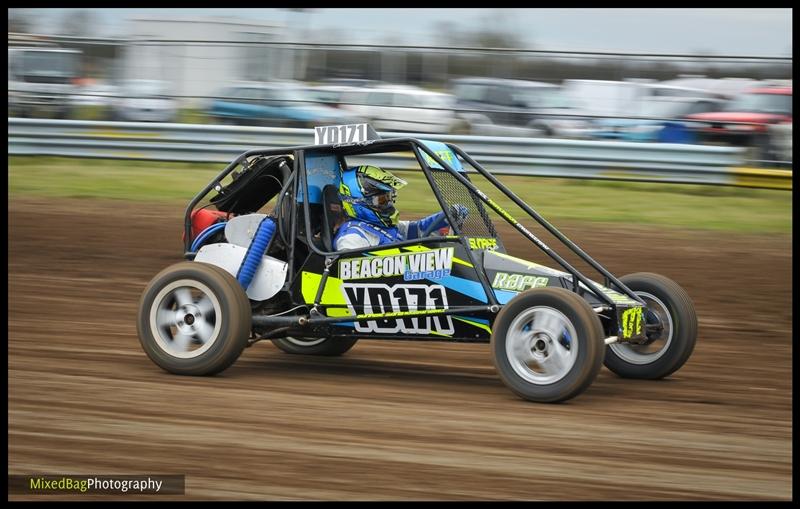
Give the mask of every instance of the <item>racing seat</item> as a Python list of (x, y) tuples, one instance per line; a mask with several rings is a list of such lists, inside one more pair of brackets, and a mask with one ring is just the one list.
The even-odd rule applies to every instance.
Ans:
[(322, 189), (323, 213), (322, 218), (323, 222), (321, 232), (321, 237), (325, 251), (330, 252), (334, 251), (333, 242), (335, 235), (335, 229), (342, 215), (342, 206), (338, 191), (338, 187), (333, 185), (327, 185)]
[[(338, 192), (338, 186), (332, 185), (326, 185), (322, 191), (322, 204), (308, 203), (311, 226), (312, 230), (311, 235), (314, 245), (318, 248), (329, 252), (333, 251), (334, 230), (342, 214), (342, 207)], [(290, 199), (284, 199), (281, 203), (279, 234), (289, 242), (291, 215), (291, 209), (292, 203)], [(307, 244), (305, 230), (305, 219), (303, 205), (299, 203), (296, 211), (297, 231), (297, 240), (303, 245)]]

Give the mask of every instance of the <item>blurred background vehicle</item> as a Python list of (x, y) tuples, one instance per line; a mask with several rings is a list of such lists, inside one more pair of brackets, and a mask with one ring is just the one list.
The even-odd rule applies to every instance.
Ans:
[(619, 81), (605, 80), (568, 79), (564, 81), (563, 86), (564, 91), (574, 105), (587, 114), (595, 116), (622, 116), (632, 114), (638, 102), (655, 97), (675, 97), (706, 98), (713, 99), (718, 97), (714, 94), (703, 89), (679, 86), (636, 80)]
[(324, 86), (350, 87), (355, 88), (372, 87), (381, 84), (381, 82), (377, 80), (358, 78), (326, 78), (320, 81), (321, 85)]
[[(522, 42), (529, 34), (504, 23), (468, 30), (460, 19), (432, 30), (424, 43), (404, 33), (312, 31), (305, 25), (312, 19), (322, 22), (335, 14), (334, 10), (286, 9), (285, 16), (259, 15), (238, 17), (172, 12), (104, 14), (118, 20), (118, 34), (93, 18), (100, 11), (68, 10), (52, 14), (63, 23), (44, 23), (31, 11), (11, 9), (8, 16), (18, 20), (9, 31), (9, 116), (43, 116), (89, 120), (109, 119), (302, 127), (373, 119), (377, 130), (495, 136), (751, 144), (790, 146), (791, 129), (768, 129), (770, 136), (738, 136), (740, 143), (719, 138), (720, 128), (711, 135), (686, 127), (683, 117), (716, 111), (719, 100), (729, 100), (755, 88), (791, 87), (792, 61), (790, 52), (760, 56), (726, 55), (722, 42), (717, 50), (677, 55), (660, 52), (619, 53), (598, 48), (570, 52)], [(164, 92), (116, 89), (120, 79), (163, 83)]]
[(694, 141), (691, 129), (682, 122), (669, 120), (681, 120), (692, 114), (719, 111), (723, 108), (726, 103), (723, 99), (672, 96), (651, 96), (634, 101), (627, 113), (637, 118), (603, 118), (594, 120), (590, 136), (596, 138), (629, 141), (656, 142), (671, 142), (690, 143)]
[(734, 97), (757, 85), (759, 81), (751, 78), (710, 78), (703, 76), (690, 76), (692, 75), (659, 82), (658, 85), (681, 87), (702, 90), (715, 95), (720, 98), (729, 99)]
[(132, 79), (119, 82), (116, 92), (116, 96), (112, 100), (112, 107), (111, 116), (113, 120), (140, 122), (173, 122), (177, 119), (178, 103), (171, 92), (167, 82), (159, 80), (144, 80)]
[(120, 95), (120, 90), (118, 86), (104, 81), (90, 80), (75, 87), (73, 94), (70, 98), (70, 102), (73, 107), (92, 107), (109, 108), (112, 106), (114, 98)]
[(78, 66), (81, 54), (79, 50), (54, 47), (17, 47), (8, 49), (8, 86), (9, 92), (8, 111), (10, 116), (35, 117), (42, 116), (60, 118), (68, 118), (70, 110), (69, 99), (75, 89), (74, 81), (78, 75)]
[(315, 99), (300, 83), (288, 81), (273, 81), (271, 82), (245, 82), (230, 86), (221, 91), (218, 98), (213, 100), (208, 110), (208, 114), (219, 123), (247, 125), (264, 125), (294, 127), (312, 127), (318, 125), (344, 124), (360, 122), (360, 118), (349, 112), (321, 104), (315, 104)]
[(384, 84), (345, 93), (343, 108), (370, 123), (376, 130), (430, 133), (466, 133), (466, 123), (457, 117), (453, 110), (454, 98), (449, 94), (430, 91), (418, 87), (389, 84)]
[(769, 132), (770, 146), (773, 150), (773, 154), (779, 166), (788, 163), (788, 166), (791, 166), (793, 160), (792, 145), (792, 137), (793, 125), (790, 121), (789, 123), (773, 124), (769, 126)]
[(518, 133), (522, 134), (548, 136), (568, 136), (582, 135), (586, 125), (585, 121), (571, 116), (580, 114), (570, 99), (558, 85), (542, 82), (506, 79), (472, 77), (453, 80), (451, 86), (456, 102), (455, 107), (458, 115), (469, 123), (471, 132), (475, 134), (510, 134), (510, 130), (502, 127), (516, 128)]
[(318, 85), (305, 88), (305, 93), (310, 100), (328, 106), (336, 108), (341, 107), (345, 100), (345, 96), (350, 93), (356, 93), (364, 89), (358, 86), (344, 85)]
[(769, 126), (777, 124), (792, 123), (792, 86), (775, 86), (757, 87), (734, 98), (720, 111), (688, 115), (686, 118), (697, 121), (692, 125), (701, 143), (717, 143), (750, 147), (757, 159), (769, 159), (774, 157), (769, 134)]

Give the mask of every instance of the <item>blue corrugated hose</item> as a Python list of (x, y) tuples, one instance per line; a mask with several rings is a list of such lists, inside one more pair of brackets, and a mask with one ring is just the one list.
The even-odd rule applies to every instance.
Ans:
[(206, 239), (221, 229), (225, 228), (226, 222), (222, 222), (220, 223), (216, 223), (210, 226), (203, 230), (193, 242), (190, 249), (191, 252), (196, 252), (202, 245)]
[(275, 231), (275, 223), (272, 218), (266, 217), (261, 222), (254, 238), (249, 247), (244, 260), (241, 265), (237, 274), (237, 279), (245, 290), (248, 288), (252, 280), (270, 241)]

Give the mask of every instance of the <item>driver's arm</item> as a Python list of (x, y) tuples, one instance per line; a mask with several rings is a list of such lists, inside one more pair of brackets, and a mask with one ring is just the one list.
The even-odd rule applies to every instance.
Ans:
[[(427, 236), (440, 229), (449, 226), (446, 216), (443, 212), (439, 212), (416, 221), (400, 221), (398, 225), (399, 232), (402, 238), (406, 240), (419, 238), (425, 236), (427, 231)], [(456, 221), (461, 222), (466, 217), (468, 212), (467, 208), (462, 205), (452, 205), (451, 208), (452, 215), (456, 217)]]

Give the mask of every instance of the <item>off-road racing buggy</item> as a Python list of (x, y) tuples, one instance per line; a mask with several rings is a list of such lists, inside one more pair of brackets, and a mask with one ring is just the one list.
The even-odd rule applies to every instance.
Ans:
[[(414, 340), (490, 343), (495, 368), (503, 381), (517, 396), (537, 402), (556, 402), (573, 398), (591, 386), (603, 363), (618, 376), (653, 380), (672, 374), (688, 360), (696, 342), (697, 320), (693, 304), (684, 290), (670, 279), (653, 273), (637, 273), (616, 278), (538, 214), (470, 156), (453, 144), (406, 138), (381, 139), (367, 124), (316, 128), (316, 145), (249, 151), (236, 158), (187, 205), (184, 224), (185, 261), (170, 266), (154, 277), (141, 297), (137, 327), (143, 349), (158, 366), (174, 374), (211, 375), (225, 370), (254, 342), (269, 338), (279, 349), (292, 354), (336, 356), (347, 352), (359, 339)], [(385, 167), (399, 154), (412, 154), (430, 189), (430, 202), (445, 214), (449, 227), (418, 239), (367, 248), (334, 251), (332, 241), (343, 210), (338, 188), (349, 161), (365, 156), (380, 157)], [(483, 178), (603, 277), (603, 284), (590, 280), (475, 186), (469, 174)], [(507, 254), (489, 213), (499, 216), (564, 269), (556, 270)], [(269, 214), (258, 212), (274, 202)]]

